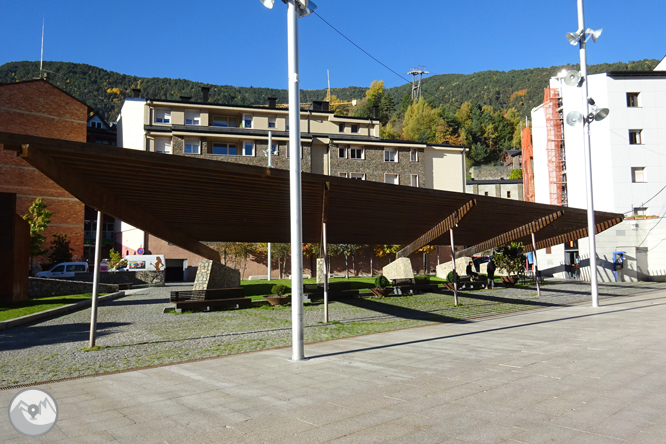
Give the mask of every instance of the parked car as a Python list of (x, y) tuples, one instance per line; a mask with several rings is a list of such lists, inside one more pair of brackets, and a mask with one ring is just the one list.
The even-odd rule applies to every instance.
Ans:
[[(71, 278), (75, 277), (76, 273), (86, 273), (90, 271), (89, 268), (88, 263), (84, 262), (65, 262), (57, 265), (50, 270), (37, 273), (35, 277), (52, 278)], [(108, 272), (109, 268), (107, 263), (100, 263), (100, 272)]]

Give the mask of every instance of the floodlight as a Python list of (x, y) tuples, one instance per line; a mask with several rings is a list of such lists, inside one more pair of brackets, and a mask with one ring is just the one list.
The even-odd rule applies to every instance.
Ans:
[(298, 0), (299, 2), (302, 6), (303, 7), (299, 9), (298, 13), (299, 17), (304, 17), (314, 12), (317, 8), (316, 4), (314, 2), (306, 0)]
[(581, 76), (579, 72), (574, 70), (569, 70), (571, 71), (567, 71), (566, 75), (564, 77), (564, 81), (566, 85), (571, 86), (578, 86), (581, 80)]
[[(568, 33), (567, 32), (566, 37), (570, 44), (574, 46), (577, 45), (580, 39), (580, 37), (578, 33)], [(265, 0), (261, 0), (263, 1)]]
[(560, 78), (564, 78), (567, 74), (568, 71), (565, 69), (564, 69), (558, 73), (557, 77)]
[(587, 28), (585, 32), (588, 36), (588, 40), (591, 37), (595, 43), (601, 34), (603, 30), (603, 28), (597, 30), (593, 30), (589, 28)]
[(583, 123), (584, 119), (584, 117), (581, 113), (576, 111), (572, 111), (567, 115), (566, 119), (566, 123), (570, 126), (577, 126)]
[(608, 115), (610, 111), (608, 108), (601, 108), (596, 111), (594, 116), (594, 120), (596, 121), (600, 121), (606, 118)]
[(272, 9), (274, 5), (274, 0), (260, 0), (264, 6), (268, 8), (268, 9)]

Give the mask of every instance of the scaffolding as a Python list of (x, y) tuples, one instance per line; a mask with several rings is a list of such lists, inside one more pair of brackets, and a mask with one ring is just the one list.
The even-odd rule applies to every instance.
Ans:
[(523, 192), (524, 200), (530, 202), (535, 202), (534, 176), (533, 165), (533, 149), (531, 132), (526, 119), (526, 127), (522, 129), (521, 134), (522, 167), (523, 175)]
[(563, 123), (559, 90), (554, 88), (545, 88), (543, 107), (546, 121), (547, 137), (547, 145), (546, 150), (549, 181), (549, 188), (550, 204), (564, 206), (568, 206), (568, 199), (566, 175), (566, 164), (563, 135)]

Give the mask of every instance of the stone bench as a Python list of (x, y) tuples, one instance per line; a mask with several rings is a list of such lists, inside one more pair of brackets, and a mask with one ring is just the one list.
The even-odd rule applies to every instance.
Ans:
[(252, 306), (252, 300), (249, 298), (243, 297), (241, 298), (231, 298), (211, 300), (191, 300), (175, 302), (175, 309), (186, 310), (204, 310), (213, 311), (219, 309), (223, 309), (248, 308)]

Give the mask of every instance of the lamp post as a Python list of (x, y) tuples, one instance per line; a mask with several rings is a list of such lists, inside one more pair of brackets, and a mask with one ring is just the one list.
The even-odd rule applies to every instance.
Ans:
[(574, 75), (564, 82), (583, 87), (583, 105), (584, 115), (571, 113), (567, 118), (567, 123), (574, 126), (583, 122), (584, 130), (583, 142), (586, 173), (587, 208), (591, 287), (592, 307), (599, 307), (598, 292), (595, 228), (595, 221), (593, 201), (592, 167), (590, 129), (590, 123), (594, 120), (600, 120), (606, 117), (608, 113), (607, 109), (599, 110), (595, 108), (595, 113), (590, 113), (590, 104), (595, 104), (588, 96), (587, 68), (586, 45), (587, 41), (591, 36), (595, 43), (602, 30), (594, 31), (585, 27), (583, 0), (577, 0), (578, 20), (578, 32), (566, 34), (567, 40), (573, 45), (579, 45), (581, 71), (579, 76)]
[[(308, 15), (316, 9), (315, 3), (307, 0), (282, 0), (288, 7), (288, 71), (289, 93), (289, 131), (290, 177), (291, 272), (292, 310), (292, 360), (299, 361), (304, 359), (303, 328), (303, 273), (301, 179), (301, 148), (300, 125), (300, 91), (298, 49), (298, 18)], [(269, 10), (273, 7), (275, 0), (260, 0)]]

